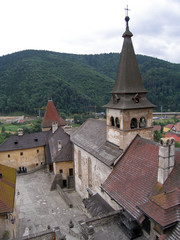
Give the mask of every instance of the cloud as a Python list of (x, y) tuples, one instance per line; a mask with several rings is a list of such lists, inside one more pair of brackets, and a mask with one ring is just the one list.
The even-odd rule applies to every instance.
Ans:
[[(116, 52), (120, 52), (122, 47), (123, 38), (121, 37), (125, 29), (125, 8), (127, 4), (127, 0), (97, 0), (66, 0), (68, 1), (60, 0), (8, 0), (4, 1), (0, 1), (0, 20), (1, 24), (0, 29), (1, 36), (0, 41), (0, 55), (22, 50), (27, 49), (37, 49), (50, 50), (60, 52), (87, 54), (93, 53)], [(134, 35), (133, 40), (136, 53), (157, 57), (170, 61), (180, 62), (179, 46), (180, 38), (180, 14), (180, 4), (179, 0), (129, 0), (130, 29)]]

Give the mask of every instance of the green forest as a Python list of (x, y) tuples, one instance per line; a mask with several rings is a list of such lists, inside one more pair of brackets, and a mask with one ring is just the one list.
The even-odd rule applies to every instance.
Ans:
[[(116, 53), (88, 55), (83, 55), (60, 53), (47, 51), (29, 50), (22, 51), (0, 57), (0, 114), (11, 114), (15, 112), (22, 112), (28, 114), (37, 114), (37, 109), (46, 106), (48, 99), (52, 99), (59, 112), (68, 115), (78, 113), (86, 113), (90, 111), (104, 111), (103, 105), (107, 103), (111, 97), (110, 92), (113, 87), (119, 62), (120, 54)], [(162, 105), (163, 111), (180, 111), (180, 64), (175, 64), (147, 56), (137, 55), (137, 58), (140, 70), (145, 87), (148, 91), (148, 97), (151, 102), (159, 107), (154, 110), (159, 112)]]

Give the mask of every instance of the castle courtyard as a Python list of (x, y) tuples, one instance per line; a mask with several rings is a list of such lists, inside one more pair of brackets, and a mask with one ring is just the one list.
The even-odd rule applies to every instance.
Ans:
[[(52, 228), (59, 227), (62, 234), (65, 235), (67, 240), (73, 240), (80, 239), (80, 235), (76, 237), (69, 233), (69, 221), (72, 220), (74, 224), (73, 230), (77, 235), (79, 232), (79, 221), (87, 219), (84, 209), (84, 205), (82, 204), (82, 200), (78, 194), (74, 191), (67, 194), (72, 202), (74, 208), (70, 208), (61, 197), (57, 190), (51, 191), (50, 190), (54, 175), (53, 175), (45, 170), (40, 170), (30, 174), (17, 176), (16, 187), (16, 204), (18, 219), (15, 220), (19, 222), (18, 223), (17, 235), (16, 239), (22, 239), (22, 237), (27, 237), (28, 235), (35, 234), (45, 231), (48, 227)], [(95, 239), (102, 240), (100, 239), (107, 240), (111, 239), (114, 240), (119, 239), (124, 240), (128, 240), (128, 239), (117, 225), (111, 223), (98, 227), (95, 231)], [(137, 239), (143, 240), (144, 236)]]

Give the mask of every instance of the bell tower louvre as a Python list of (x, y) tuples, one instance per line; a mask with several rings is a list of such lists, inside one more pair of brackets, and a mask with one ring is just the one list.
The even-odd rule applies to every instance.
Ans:
[(130, 32), (128, 23), (130, 19), (127, 15), (125, 18), (126, 25), (126, 29), (123, 35), (124, 40), (122, 49), (116, 78), (114, 87), (111, 93), (112, 97), (108, 104), (104, 106), (106, 108), (107, 124), (107, 140), (117, 145), (122, 149), (125, 150), (135, 136), (138, 134), (142, 137), (148, 139), (153, 140), (152, 111), (155, 106), (149, 102), (146, 96), (147, 91), (144, 87), (135, 54), (131, 38), (134, 35)]

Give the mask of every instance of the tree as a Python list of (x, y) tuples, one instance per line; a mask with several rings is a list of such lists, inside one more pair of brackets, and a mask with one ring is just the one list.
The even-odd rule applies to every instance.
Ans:
[(154, 133), (154, 140), (155, 142), (159, 142), (162, 137), (162, 135), (159, 131), (155, 130)]

